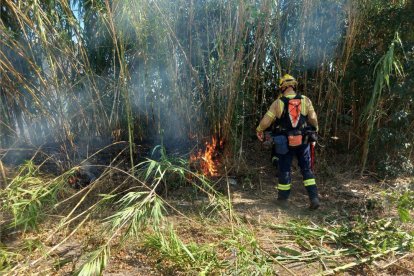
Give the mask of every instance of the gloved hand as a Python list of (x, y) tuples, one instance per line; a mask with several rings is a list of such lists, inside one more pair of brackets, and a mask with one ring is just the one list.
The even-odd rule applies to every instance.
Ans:
[(316, 131), (312, 133), (309, 135), (309, 141), (312, 142), (317, 142), (318, 138), (318, 134)]
[(307, 126), (304, 131), (303, 133), (305, 138), (306, 143), (311, 142), (315, 142), (319, 139), (318, 138), (317, 128), (313, 126)]

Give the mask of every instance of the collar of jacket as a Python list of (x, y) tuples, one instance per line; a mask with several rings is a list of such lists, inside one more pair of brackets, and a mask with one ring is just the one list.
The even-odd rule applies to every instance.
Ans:
[(283, 96), (290, 99), (295, 97), (297, 95), (295, 91), (291, 91), (285, 94), (283, 94)]

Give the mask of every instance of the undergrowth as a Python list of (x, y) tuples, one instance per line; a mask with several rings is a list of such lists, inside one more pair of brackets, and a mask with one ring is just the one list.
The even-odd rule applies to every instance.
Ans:
[(19, 256), (19, 254), (8, 250), (6, 247), (0, 244), (0, 274), (6, 273), (13, 265), (15, 265)]
[(410, 214), (413, 212), (414, 208), (414, 191), (406, 191), (401, 194), (393, 194), (393, 200), (397, 207), (398, 214), (401, 221), (406, 222), (414, 222), (414, 217)]
[[(278, 247), (280, 253), (274, 255), (279, 260), (286, 263), (295, 262), (320, 262), (326, 270), (322, 274), (326, 275), (344, 271), (356, 266), (373, 261), (378, 258), (383, 257), (390, 253), (398, 255), (413, 250), (414, 246), (414, 233), (408, 233), (401, 229), (401, 225), (393, 219), (379, 219), (367, 223), (363, 221), (345, 222), (342, 224), (326, 227), (308, 222), (308, 223), (293, 221), (283, 225), (270, 225), (271, 229), (284, 232), (292, 236), (295, 243), (298, 249), (286, 247)], [(349, 263), (341, 264), (343, 259), (351, 258)]]
[(156, 251), (163, 259), (168, 260), (179, 270), (190, 272), (197, 272), (203, 275), (211, 271), (212, 268), (215, 268), (220, 265), (218, 257), (213, 247), (206, 245), (202, 245), (192, 242), (188, 244), (185, 244), (174, 229), (171, 224), (160, 231), (155, 232), (146, 236), (145, 241), (145, 246)]
[[(140, 239), (143, 232), (150, 229), (155, 233), (153, 237), (159, 237), (159, 241), (164, 245), (168, 245), (171, 240), (176, 242), (171, 244), (175, 250), (175, 254), (182, 256), (182, 249), (193, 262), (194, 257), (183, 243), (171, 231), (167, 234), (162, 230), (166, 223), (165, 218), (167, 211), (166, 204), (173, 211), (178, 211), (162, 198), (157, 192), (161, 185), (172, 187), (188, 183), (192, 185), (197, 189), (207, 194), (212, 201), (219, 198), (219, 194), (212, 188), (208, 180), (203, 176), (193, 172), (188, 167), (188, 162), (181, 158), (171, 158), (167, 156), (164, 147), (156, 147), (154, 151), (159, 150), (160, 157), (159, 160), (148, 159), (133, 168), (134, 178), (141, 184), (131, 188), (127, 193), (121, 192), (123, 194), (120, 199), (115, 202), (116, 212), (103, 220), (104, 230), (102, 233), (106, 240), (104, 244), (94, 252), (90, 254), (88, 259), (77, 271), (77, 275), (92, 275), (101, 274), (105, 268), (113, 245), (117, 244), (116, 248), (120, 249), (127, 240), (131, 238)], [(112, 194), (103, 195), (106, 200), (120, 195)], [(221, 211), (227, 207), (222, 206)], [(219, 205), (221, 201), (217, 201)]]
[(19, 168), (18, 173), (4, 190), (0, 190), (0, 195), (3, 200), (0, 209), (3, 213), (12, 213), (13, 221), (8, 224), (8, 228), (14, 228), (21, 227), (25, 230), (37, 227), (38, 224), (45, 214), (44, 212), (45, 208), (50, 207), (58, 201), (59, 195), (65, 194), (65, 190), (67, 187), (67, 180), (74, 170), (71, 170), (60, 176), (49, 180), (44, 176), (41, 175), (39, 169), (32, 161), (28, 161)]
[[(1, 192), (2, 198), (1, 211), (7, 215), (2, 223), (6, 228), (26, 231), (39, 230), (44, 219), (51, 216), (58, 205), (67, 204), (71, 207), (54, 223), (47, 240), (62, 232), (67, 233), (53, 247), (46, 249), (40, 241), (25, 239), (19, 250), (0, 245), (0, 272), (14, 274), (26, 273), (46, 260), (87, 222), (93, 220), (99, 227), (95, 230), (101, 239), (92, 248), (85, 246), (83, 255), (75, 263), (75, 275), (101, 275), (108, 265), (114, 252), (122, 250), (132, 241), (138, 241), (143, 248), (157, 256), (164, 269), (191, 274), (273, 275), (281, 271), (294, 274), (288, 267), (293, 263), (318, 264), (323, 274), (332, 274), (369, 263), (379, 258), (386, 258), (389, 254), (399, 255), (414, 249), (414, 235), (402, 226), (412, 221), (413, 193), (409, 190), (390, 195), (400, 217), (382, 219), (370, 218), (363, 220), (345, 221), (332, 225), (325, 223), (316, 224), (309, 221), (293, 221), (277, 225), (247, 225), (238, 217), (231, 204), (231, 198), (216, 191), (209, 179), (191, 170), (187, 161), (182, 158), (168, 156), (162, 147), (157, 147), (158, 159), (147, 159), (129, 170), (108, 166), (107, 171), (99, 179), (80, 191), (74, 191), (66, 183), (77, 167), (57, 177), (41, 175), (39, 168), (28, 162), (19, 169), (17, 174)], [(166, 194), (165, 189), (174, 189), (183, 185), (189, 185), (205, 195), (207, 206), (200, 206), (200, 216), (190, 218), (167, 197), (161, 196)], [(169, 218), (172, 213), (188, 221), (188, 228), (193, 224), (200, 224), (203, 230), (217, 238), (212, 241), (200, 242), (183, 238)], [(102, 187), (109, 172), (125, 175), (125, 181), (103, 194)], [(255, 227), (271, 229), (278, 241), (265, 244), (256, 237)], [(36, 260), (31, 259), (31, 253), (40, 250)], [(205, 224), (207, 218), (215, 222)], [(166, 187), (160, 192), (159, 186)], [(80, 207), (84, 202), (87, 207)]]

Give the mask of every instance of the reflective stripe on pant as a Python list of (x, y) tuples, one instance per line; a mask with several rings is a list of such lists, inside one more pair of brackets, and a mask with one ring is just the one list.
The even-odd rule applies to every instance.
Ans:
[(279, 183), (277, 187), (279, 189), (277, 190), (287, 191), (291, 189), (291, 184), (281, 184)]
[[(291, 172), (291, 167), (294, 155), (298, 158), (298, 163), (301, 169), (301, 173), (303, 177), (303, 181), (309, 196), (311, 199), (318, 196), (315, 179), (310, 167), (310, 149), (309, 145), (303, 145), (296, 148), (290, 149), (288, 153), (284, 155), (279, 155), (279, 175), (278, 179), (280, 184), (278, 185), (278, 192), (279, 198), (287, 199), (290, 194)], [(280, 189), (279, 185), (288, 185), (282, 183), (289, 183), (289, 190)], [(283, 188), (283, 186), (280, 187)]]
[(283, 184), (279, 183), (277, 186), (278, 192), (278, 197), (282, 199), (287, 199), (289, 197), (291, 188), (291, 184)]
[(307, 179), (302, 182), (304, 182), (304, 186), (307, 187), (307, 186), (316, 185), (316, 182), (314, 178), (309, 178), (311, 179)]
[(290, 193), (291, 188), (291, 184), (280, 184), (280, 182), (277, 186), (278, 192), (280, 198), (288, 198)]

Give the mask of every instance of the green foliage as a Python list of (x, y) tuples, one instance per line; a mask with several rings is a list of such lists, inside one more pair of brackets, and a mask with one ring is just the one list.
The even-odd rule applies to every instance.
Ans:
[[(399, 228), (399, 225), (393, 221), (388, 219), (377, 220), (379, 221), (367, 222), (358, 222), (351, 226), (351, 232), (349, 226), (342, 226), (339, 232), (340, 239), (337, 239), (339, 245), (349, 243), (356, 245), (360, 245), (363, 249), (371, 253), (380, 253), (392, 248), (397, 247), (399, 251), (409, 251), (414, 245), (414, 238), (408, 233)], [(362, 255), (362, 252), (358, 253)]]
[[(128, 140), (132, 171), (124, 172), (132, 183), (128, 190), (115, 190), (80, 214), (74, 213), (96, 187), (91, 186), (73, 210), (61, 221), (64, 226), (84, 216), (85, 220), (110, 200), (114, 199), (115, 213), (103, 220), (107, 226), (101, 235), (106, 242), (90, 255), (78, 272), (82, 275), (102, 274), (108, 262), (111, 249), (118, 238), (124, 241), (151, 227), (155, 234), (148, 240), (152, 247), (184, 269), (204, 273), (215, 271), (240, 274), (273, 274), (273, 264), (279, 262), (333, 260), (339, 256), (356, 257), (389, 252), (402, 252), (411, 246), (413, 239), (392, 221), (357, 222), (338, 226), (325, 226), (294, 223), (275, 228), (296, 235), (296, 247), (278, 246), (280, 253), (270, 256), (261, 249), (252, 232), (235, 227), (218, 246), (231, 258), (221, 261), (211, 245), (185, 244), (171, 228), (163, 228), (166, 202), (160, 195), (163, 189), (190, 185), (210, 198), (209, 210), (216, 210), (231, 222), (238, 222), (228, 199), (216, 192), (206, 178), (191, 171), (185, 159), (167, 156), (164, 147), (157, 148), (159, 156), (134, 165), (135, 141), (153, 141), (162, 137), (173, 144), (176, 137), (188, 141), (188, 136), (197, 136), (197, 141), (214, 134), (226, 140), (235, 154), (243, 157), (246, 137), (251, 136), (254, 126), (276, 96), (277, 79), (287, 71), (298, 77), (300, 91), (312, 99), (321, 123), (321, 134), (327, 138), (332, 134), (350, 142), (346, 150), (353, 146), (363, 151), (363, 170), (373, 163), (382, 176), (399, 176), (413, 173), (413, 150), (414, 32), (412, 26), (413, 1), (349, 1), (345, 6), (343, 1), (231, 1), (223, 0), (201, 1), (153, 1), (139, 0), (117, 1), (56, 1), (2, 1), (0, 30), (2, 55), (0, 98), (0, 147), (9, 146), (19, 139), (39, 143), (49, 140), (59, 141), (97, 135)], [(1, 211), (12, 215), (10, 227), (35, 228), (64, 191), (70, 171), (59, 177), (46, 181), (31, 162), (23, 166), (5, 189), (0, 191)], [(395, 199), (401, 221), (411, 221), (413, 195), (408, 192)], [(0, 270), (13, 264), (13, 254), (0, 247)], [(338, 246), (330, 251), (328, 244)]]
[[(57, 0), (46, 4), (39, 2), (1, 2), (1, 25), (3, 46), (0, 51), (4, 59), (3, 84), (0, 93), (0, 111), (3, 121), (0, 125), (0, 143), (9, 147), (15, 137), (41, 143), (47, 139), (59, 141), (98, 135), (128, 140), (132, 168), (136, 149), (133, 144), (139, 140), (152, 141), (163, 138), (174, 144), (195, 136), (201, 141), (206, 136), (216, 135), (225, 141), (234, 154), (242, 158), (246, 138), (250, 136), (260, 118), (276, 96), (277, 79), (284, 73), (288, 72), (296, 76), (300, 82), (299, 90), (313, 101), (319, 116), (321, 135), (328, 137), (332, 134), (345, 141), (351, 132), (363, 140), (350, 141), (353, 147), (363, 150), (363, 167), (378, 162), (375, 153), (382, 152), (377, 144), (376, 128), (389, 128), (387, 119), (402, 110), (407, 112), (413, 108), (403, 98), (399, 100), (388, 97), (397, 84), (407, 96), (412, 90), (414, 32), (412, 28), (412, 3), (408, 1), (351, 1), (345, 5), (343, 1), (247, 1), (231, 2), (223, 0), (189, 2), (182, 0), (173, 2), (164, 0), (155, 2), (146, 0), (110, 1), (75, 1), (69, 5), (67, 1)], [(389, 146), (387, 152), (391, 160), (398, 156), (398, 152)], [(410, 149), (398, 151), (411, 161)], [(395, 101), (391, 107), (383, 106), (391, 100)], [(405, 135), (410, 131), (399, 129), (398, 133)], [(396, 32), (400, 34), (388, 48)]]
[(231, 255), (223, 264), (226, 273), (240, 275), (274, 275), (274, 267), (275, 260), (272, 259), (268, 253), (261, 248), (253, 232), (243, 227), (238, 226), (231, 232), (231, 236), (226, 239), (222, 242), (222, 245), (225, 249), (226, 255)]
[(75, 275), (82, 276), (88, 276), (92, 275), (96, 276), (98, 275), (102, 275), (104, 270), (108, 263), (110, 254), (110, 247), (108, 246), (103, 246), (101, 247), (95, 251), (89, 254), (87, 261), (75, 272)]
[(402, 222), (410, 222), (414, 221), (414, 217), (410, 214), (414, 211), (414, 191), (409, 190), (402, 193), (395, 193), (391, 195), (392, 200), (394, 204), (396, 204), (399, 217)]
[(391, 156), (387, 153), (381, 155), (377, 154), (380, 157), (377, 162), (377, 166), (378, 172), (381, 177), (403, 177), (408, 175), (412, 175), (414, 172), (414, 166), (412, 161), (409, 157), (402, 155), (398, 155), (398, 153), (402, 154), (406, 151), (402, 152), (397, 152), (396, 155)]
[(371, 154), (371, 158), (376, 160), (375, 163), (379, 175), (383, 177), (400, 177), (412, 175), (414, 172), (414, 164), (412, 158), (412, 153), (414, 146), (414, 132), (405, 131), (410, 128), (412, 123), (414, 120), (414, 114), (408, 111), (414, 100), (414, 96), (404, 95), (399, 94), (398, 91), (391, 91), (391, 98), (388, 102), (389, 105), (399, 107), (400, 110), (396, 111), (394, 114), (390, 114), (387, 124), (374, 130), (372, 136), (371, 148), (373, 149), (373, 153)]
[(272, 260), (265, 251), (261, 249), (252, 232), (242, 227), (238, 226), (232, 229), (226, 229), (222, 231), (223, 238), (219, 244), (199, 244), (192, 242), (185, 244), (179, 237), (170, 224), (170, 227), (147, 236), (145, 245), (160, 254), (162, 258), (172, 264), (175, 269), (182, 270), (187, 273), (199, 273), (199, 275), (206, 275), (218, 273), (245, 275), (273, 275)]
[(193, 243), (185, 244), (176, 233), (171, 224), (170, 226), (165, 229), (161, 229), (153, 234), (146, 236), (145, 244), (148, 248), (155, 249), (164, 259), (173, 263), (178, 269), (182, 269), (188, 273), (192, 273), (197, 272), (201, 275), (205, 275), (214, 271), (219, 265), (218, 257), (214, 247), (210, 245), (200, 245)]
[(152, 222), (154, 228), (158, 228), (163, 218), (163, 213), (165, 210), (161, 200), (157, 197), (155, 193), (143, 192), (128, 192), (117, 202), (116, 206), (118, 211), (114, 214), (105, 219), (110, 223), (112, 232), (121, 229), (125, 227), (125, 237), (132, 236), (137, 237), (141, 232), (142, 228), (146, 227), (149, 222)]
[(57, 202), (59, 194), (63, 191), (66, 185), (68, 176), (72, 174), (71, 171), (56, 178), (45, 182), (45, 178), (39, 174), (38, 168), (34, 165), (32, 161), (28, 161), (19, 168), (19, 173), (14, 177), (6, 188), (6, 189), (0, 191), (0, 194), (4, 200), (0, 210), (6, 213), (10, 212), (13, 216), (13, 221), (10, 225), (10, 227), (21, 227), (25, 230), (29, 228), (35, 228), (44, 215), (45, 209)]
[(371, 136), (375, 123), (385, 114), (380, 111), (380, 105), (379, 107), (384, 89), (390, 89), (390, 79), (394, 71), (397, 77), (402, 77), (404, 73), (400, 62), (395, 55), (395, 45), (403, 47), (400, 39), (398, 33), (396, 33), (394, 39), (391, 43), (388, 50), (377, 63), (374, 68), (375, 82), (372, 95), (362, 115), (362, 121), (366, 126), (366, 130), (364, 144), (362, 150), (362, 167), (361, 171), (365, 171), (366, 164), (368, 157)]
[[(401, 229), (398, 223), (390, 219), (383, 219), (372, 221), (357, 221), (329, 227), (320, 226), (315, 224), (311, 225), (301, 222), (291, 222), (286, 225), (272, 225), (272, 229), (281, 230), (296, 237), (296, 243), (299, 248), (306, 250), (304, 252), (288, 248), (279, 248), (281, 252), (276, 257), (278, 260), (291, 262), (300, 261), (314, 261), (320, 259), (326, 262), (332, 263), (339, 257), (354, 257), (358, 259), (367, 258), (363, 260), (368, 261), (374, 256), (381, 256), (390, 252), (401, 253), (412, 250), (414, 246), (414, 236)], [(359, 263), (355, 262), (350, 267), (357, 265)]]
[[(154, 192), (129, 192), (116, 202), (117, 211), (112, 215), (105, 218), (103, 222), (107, 225), (102, 232), (102, 237), (106, 242), (96, 250), (86, 255), (87, 261), (81, 265), (76, 273), (79, 275), (101, 275), (108, 264), (112, 243), (116, 239), (120, 238), (122, 244), (131, 237), (138, 238), (144, 229), (151, 225), (153, 229), (158, 229), (163, 220), (163, 211), (165, 210), (162, 202)], [(105, 202), (108, 196), (104, 197)]]
[(150, 193), (146, 192), (128, 192), (115, 204), (118, 208), (115, 214), (109, 216), (102, 221), (107, 225), (102, 233), (105, 243), (96, 250), (88, 254), (86, 262), (82, 264), (76, 273), (79, 275), (101, 275), (108, 264), (111, 248), (111, 243), (116, 239), (120, 238), (122, 243), (133, 237), (138, 238), (144, 229), (151, 225), (153, 229), (158, 229), (160, 224), (163, 220), (163, 214), (164, 208), (162, 202), (154, 192)]
[[(164, 216), (166, 212), (165, 201), (156, 192), (159, 185), (163, 184), (172, 187), (186, 183), (208, 195), (213, 205), (217, 207), (219, 211), (226, 210), (228, 204), (212, 187), (208, 179), (203, 176), (193, 172), (188, 167), (188, 161), (181, 158), (168, 156), (164, 147), (158, 146), (153, 151), (153, 156), (158, 150), (159, 154), (158, 160), (148, 159), (136, 165), (133, 169), (135, 175), (131, 175), (139, 185), (131, 187), (127, 192), (109, 194), (103, 195), (102, 202), (103, 206), (111, 201), (111, 207), (115, 206), (116, 210), (114, 214), (108, 216), (103, 221), (106, 226), (102, 234), (105, 242), (99, 249), (89, 254), (88, 260), (79, 269), (79, 273), (87, 273), (91, 272), (95, 275), (101, 274), (106, 267), (112, 245), (115, 239), (120, 241), (122, 245), (131, 238), (138, 239), (142, 237), (142, 232), (150, 228), (155, 234), (147, 238), (152, 247), (157, 248), (167, 257), (176, 260), (180, 260), (180, 266), (194, 262), (197, 271), (208, 271), (212, 264), (208, 259), (212, 256), (209, 250), (199, 248), (194, 244), (186, 246), (176, 235), (172, 228), (168, 231), (164, 231), (165, 220)], [(112, 203), (113, 198), (120, 197), (116, 202)]]
[(206, 194), (218, 198), (219, 194), (217, 192), (212, 186), (208, 178), (201, 174), (192, 171), (189, 165), (188, 159), (180, 157), (167, 155), (165, 147), (161, 146), (156, 146), (152, 152), (152, 156), (157, 156), (157, 152), (159, 158), (156, 160), (148, 158), (144, 161), (138, 164), (134, 169), (137, 176), (149, 189), (157, 191), (162, 191), (166, 189), (173, 189), (185, 185), (189, 185), (193, 186), (195, 190), (201, 191)]
[(194, 174), (190, 171), (188, 161), (184, 159), (171, 156), (167, 156), (166, 149), (162, 146), (156, 146), (152, 151), (152, 156), (159, 155), (159, 160), (148, 159), (145, 161), (138, 164), (136, 168), (138, 176), (141, 179), (145, 182), (148, 183), (151, 188), (156, 189), (162, 185), (166, 186), (168, 182), (168, 184), (171, 188), (178, 187), (186, 182), (188, 176)]
[(14, 266), (17, 260), (20, 255), (18, 254), (7, 250), (6, 246), (5, 248), (0, 242), (0, 274), (7, 273), (7, 271)]

